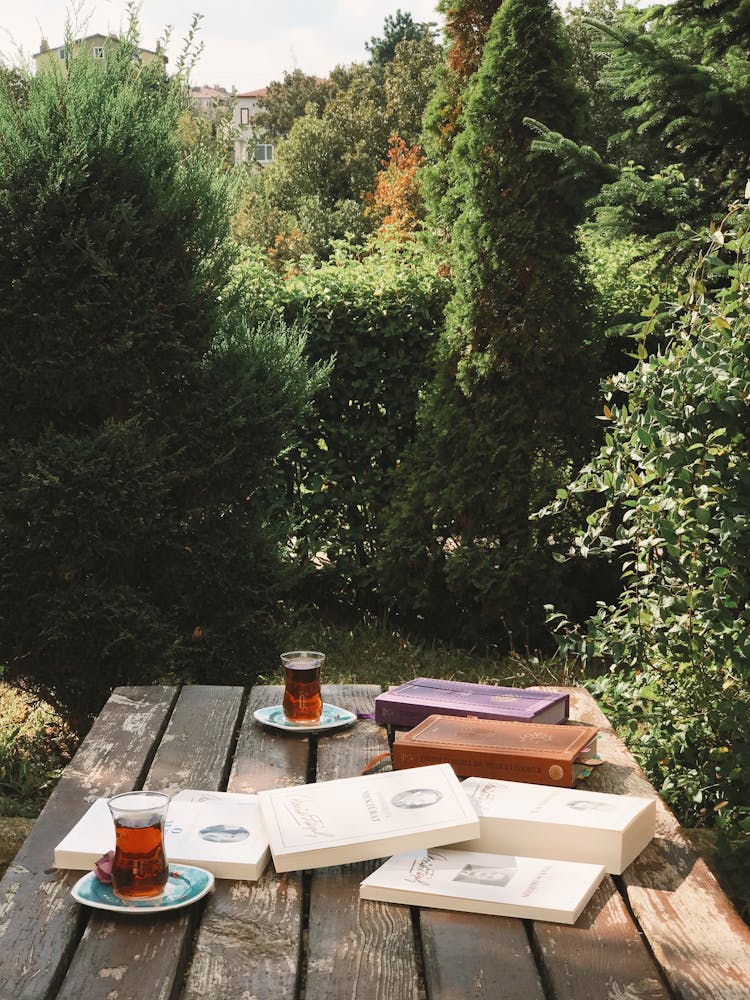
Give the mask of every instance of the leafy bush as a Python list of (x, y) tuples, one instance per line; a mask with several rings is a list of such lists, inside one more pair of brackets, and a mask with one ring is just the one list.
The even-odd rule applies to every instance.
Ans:
[(235, 251), (230, 235), (231, 187), (220, 157), (206, 144), (183, 147), (177, 127), (187, 103), (182, 80), (168, 79), (159, 60), (143, 67), (137, 60), (137, 24), (132, 20), (128, 32), (102, 61), (81, 55), (37, 73), (29, 82), (28, 103), (0, 90), (0, 327), (3, 331), (3, 364), (0, 376), (0, 658), (7, 666), (7, 679), (33, 687), (81, 724), (115, 684), (150, 680), (171, 671), (199, 679), (247, 677), (247, 660), (267, 636), (269, 614), (287, 572), (281, 549), (287, 538), (276, 458), (288, 444), (318, 381), (304, 362), (298, 335), (266, 324), (253, 332), (242, 323), (229, 284)]
[(305, 323), (309, 359), (321, 363), (336, 359), (326, 388), (316, 397), (316, 416), (306, 422), (302, 447), (291, 454), (287, 467), (290, 489), (300, 508), (297, 539), (303, 559), (323, 549), (338, 579), (360, 597), (373, 591), (373, 561), (378, 550), (380, 518), (392, 495), (387, 473), (396, 468), (415, 432), (415, 417), (419, 393), (432, 369), (432, 352), (450, 285), (417, 244), (398, 247), (388, 244), (373, 246), (362, 256), (346, 244), (339, 244), (332, 261), (319, 266), (311, 260), (303, 261), (300, 270), (284, 279), (269, 269), (260, 258), (247, 252), (238, 276), (251, 323), (271, 314), (289, 323)]
[(685, 270), (675, 265), (668, 267), (663, 263), (660, 245), (656, 240), (634, 235), (616, 238), (594, 223), (581, 227), (581, 236), (590, 280), (597, 293), (598, 309), (597, 325), (602, 332), (602, 353), (600, 369), (603, 375), (633, 367), (632, 348), (632, 336), (642, 320), (643, 311), (655, 295), (666, 296), (677, 286)]
[[(590, 669), (609, 672), (597, 685), (598, 693), (624, 705), (632, 742), (666, 798), (676, 806), (685, 822), (750, 829), (750, 452), (750, 216), (745, 205), (734, 207), (720, 226), (711, 230), (707, 250), (675, 305), (665, 310), (654, 300), (638, 333), (638, 367), (608, 380), (604, 417), (607, 429), (603, 447), (556, 502), (558, 511), (571, 498), (594, 493), (599, 503), (575, 540), (574, 550), (585, 557), (601, 556), (619, 565), (623, 589), (618, 601), (600, 606), (581, 631), (561, 617), (555, 618), (562, 650), (581, 656)], [(666, 347), (649, 354), (647, 346), (652, 330), (669, 316), (672, 334)], [(615, 404), (612, 394), (622, 394), (625, 402)]]

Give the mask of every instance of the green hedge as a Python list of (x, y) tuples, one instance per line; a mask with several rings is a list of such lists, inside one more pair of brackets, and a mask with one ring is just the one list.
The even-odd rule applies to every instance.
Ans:
[(304, 427), (304, 442), (287, 463), (289, 488), (298, 504), (297, 540), (302, 559), (323, 551), (338, 579), (359, 600), (375, 588), (373, 562), (377, 552), (381, 516), (390, 499), (389, 473), (396, 468), (414, 434), (419, 393), (432, 372), (434, 349), (450, 287), (435, 261), (416, 244), (403, 247), (376, 246), (363, 256), (341, 244), (330, 261), (322, 265), (304, 260), (298, 272), (288, 277), (279, 276), (248, 250), (238, 273), (250, 324), (272, 316), (305, 326), (308, 356), (319, 363), (334, 359), (330, 380), (316, 400), (317, 416)]

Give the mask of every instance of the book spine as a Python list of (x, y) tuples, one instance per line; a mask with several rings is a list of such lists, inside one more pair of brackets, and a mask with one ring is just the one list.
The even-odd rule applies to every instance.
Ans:
[(533, 721), (538, 723), (547, 724), (557, 724), (567, 722), (568, 714), (567, 704), (563, 701), (554, 703), (535, 715)]
[[(395, 702), (379, 706), (376, 701), (376, 723), (412, 727), (417, 725), (431, 715), (485, 719), (493, 721), (513, 721), (517, 722), (540, 721), (537, 717), (531, 719), (507, 709), (498, 709), (490, 708), (483, 704), (465, 704), (460, 706), (430, 705), (407, 703), (400, 704)], [(559, 706), (552, 706), (546, 711), (551, 711), (553, 716), (550, 720), (553, 724), (563, 720)]]
[(376, 699), (375, 708), (375, 721), (380, 725), (386, 724), (411, 727), (416, 725), (429, 715), (430, 711), (426, 710), (421, 706), (413, 706), (387, 702), (379, 705)]
[(448, 762), (459, 777), (475, 777), (524, 782), (562, 787), (572, 787), (573, 775), (570, 763), (556, 760), (544, 761), (511, 755), (470, 755), (448, 749), (403, 746), (397, 740), (392, 749), (393, 768), (397, 770)]

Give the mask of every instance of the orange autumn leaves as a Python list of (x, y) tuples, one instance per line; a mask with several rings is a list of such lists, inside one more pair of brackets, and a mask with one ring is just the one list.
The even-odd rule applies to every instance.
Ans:
[(365, 196), (365, 214), (377, 221), (380, 234), (387, 240), (404, 241), (411, 237), (420, 224), (422, 216), (422, 203), (418, 175), (424, 159), (419, 146), (410, 147), (397, 135), (392, 135), (389, 140), (389, 149), (387, 159), (383, 161), (383, 168), (377, 175), (374, 189)]

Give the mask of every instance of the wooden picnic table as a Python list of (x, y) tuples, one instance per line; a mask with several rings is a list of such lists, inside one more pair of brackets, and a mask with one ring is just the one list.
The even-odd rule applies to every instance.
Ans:
[[(218, 880), (214, 893), (190, 907), (153, 917), (115, 915), (82, 907), (69, 894), (80, 873), (54, 870), (53, 848), (96, 798), (139, 787), (175, 792), (183, 787), (244, 792), (358, 774), (370, 759), (388, 750), (388, 732), (370, 720), (318, 736), (292, 735), (257, 724), (253, 710), (281, 702), (281, 687), (155, 686), (116, 689), (65, 772), (0, 885), (0, 1000), (265, 1000), (269, 998), (389, 1000), (742, 1000), (750, 999), (750, 933), (662, 800), (658, 802), (657, 837), (621, 876), (606, 878), (575, 926), (358, 901), (358, 884), (377, 862), (276, 875), (272, 861), (258, 883)], [(587, 691), (571, 689), (571, 717), (600, 726), (600, 751), (605, 761), (585, 784), (590, 789), (654, 796), (654, 791)], [(324, 700), (359, 713), (372, 712), (377, 686), (325, 686)]]

